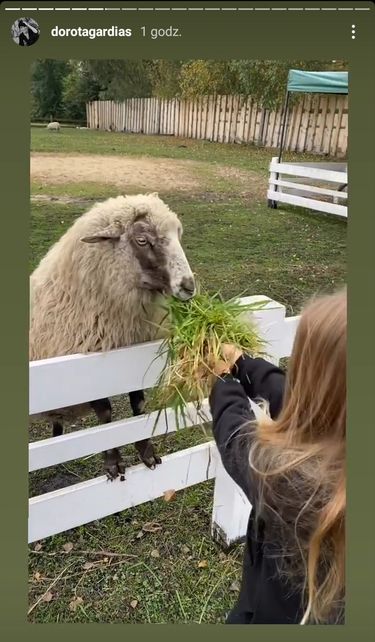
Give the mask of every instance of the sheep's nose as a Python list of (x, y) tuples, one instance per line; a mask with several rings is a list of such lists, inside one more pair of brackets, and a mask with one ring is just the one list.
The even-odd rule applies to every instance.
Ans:
[(195, 292), (195, 282), (193, 277), (183, 277), (182, 281), (181, 282), (181, 287), (185, 292), (191, 296), (193, 296)]

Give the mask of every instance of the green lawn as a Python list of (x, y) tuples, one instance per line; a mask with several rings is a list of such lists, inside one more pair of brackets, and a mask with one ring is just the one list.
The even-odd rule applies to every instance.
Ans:
[[(51, 132), (39, 127), (31, 127), (31, 150), (37, 152), (48, 152), (116, 155), (137, 156), (146, 156), (156, 158), (191, 159), (208, 163), (221, 164), (246, 169), (254, 169), (266, 175), (268, 168), (268, 162), (277, 154), (277, 150), (265, 150), (252, 145), (246, 146), (231, 144), (210, 143), (210, 141), (179, 138), (171, 136), (150, 136), (138, 134), (128, 134), (90, 130), (79, 130), (67, 127), (57, 132)], [(298, 160), (316, 160), (316, 155), (298, 153)], [(293, 159), (297, 157), (291, 153), (286, 153), (285, 158)]]
[[(158, 500), (46, 540), (30, 547), (30, 608), (47, 591), (48, 601), (41, 600), (29, 615), (30, 622), (124, 622), (143, 623), (194, 622), (221, 623), (236, 598), (241, 571), (241, 545), (225, 555), (209, 538), (213, 485), (208, 482), (182, 492), (170, 503)], [(213, 291), (219, 290), (227, 297), (237, 294), (265, 294), (285, 304), (290, 315), (298, 313), (304, 301), (313, 293), (334, 290), (346, 281), (346, 224), (340, 220), (291, 208), (270, 210), (257, 190), (239, 191), (237, 181), (221, 180), (215, 173), (214, 165), (250, 170), (266, 178), (269, 161), (274, 151), (242, 146), (176, 139), (172, 137), (151, 137), (67, 129), (55, 135), (36, 127), (32, 132), (32, 151), (46, 152), (148, 156), (154, 158), (186, 159), (203, 162), (204, 188), (198, 183), (193, 195), (177, 190), (160, 194), (180, 216), (184, 225), (184, 245), (192, 267), (206, 287)], [(119, 190), (107, 183), (40, 184), (32, 182), (32, 196), (54, 196), (52, 201), (31, 200), (30, 270), (34, 268), (49, 247), (94, 200), (117, 194)], [(62, 483), (72, 483), (101, 474), (101, 460), (96, 456), (30, 475), (30, 493), (35, 495)], [(158, 450), (163, 454), (199, 443), (208, 438), (198, 427), (158, 441)], [(127, 400), (121, 397), (114, 400), (115, 419), (129, 414)], [(44, 425), (34, 425), (31, 430), (32, 440), (50, 435)], [(138, 461), (131, 446), (123, 450), (129, 465)], [(158, 530), (150, 532), (146, 525), (156, 521)], [(76, 426), (90, 426), (94, 422), (89, 418)], [(74, 202), (65, 203), (62, 197), (71, 196)]]

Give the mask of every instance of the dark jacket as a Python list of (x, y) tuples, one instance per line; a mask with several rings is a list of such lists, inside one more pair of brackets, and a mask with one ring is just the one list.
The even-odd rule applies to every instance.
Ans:
[(299, 624), (303, 616), (301, 592), (293, 589), (286, 580), (280, 577), (275, 557), (272, 557), (267, 543), (272, 541), (272, 533), (269, 526), (261, 519), (257, 519), (256, 492), (256, 481), (252, 475), (248, 460), (250, 441), (249, 433), (242, 439), (240, 432), (245, 422), (254, 419), (249, 403), (249, 398), (255, 400), (261, 398), (268, 401), (271, 417), (276, 418), (282, 406), (285, 382), (285, 375), (282, 370), (262, 359), (255, 359), (245, 356), (238, 360), (232, 374), (217, 380), (210, 396), (210, 403), (213, 420), (213, 433), (224, 467), (236, 483), (242, 488), (252, 505), (252, 509), (247, 531), (241, 591), (237, 604), (228, 617), (227, 623), (250, 624)]

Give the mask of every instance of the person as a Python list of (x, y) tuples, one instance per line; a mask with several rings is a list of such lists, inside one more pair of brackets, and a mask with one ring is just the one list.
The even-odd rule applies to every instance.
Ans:
[(15, 42), (21, 46), (30, 46), (36, 42), (39, 37), (39, 30), (38, 26), (36, 22), (30, 18), (21, 18), (13, 25), (12, 30), (12, 35)]
[[(312, 299), (302, 312), (287, 373), (263, 359), (243, 355), (235, 346), (223, 345), (223, 360), (214, 364), (215, 379), (209, 399), (213, 422), (213, 434), (225, 469), (246, 494), (252, 506), (247, 532), (241, 588), (238, 600), (225, 622), (230, 624), (342, 624), (344, 620), (345, 588), (345, 516), (346, 498), (345, 481), (347, 291)], [(251, 410), (249, 399), (260, 402), (261, 416), (256, 420)]]

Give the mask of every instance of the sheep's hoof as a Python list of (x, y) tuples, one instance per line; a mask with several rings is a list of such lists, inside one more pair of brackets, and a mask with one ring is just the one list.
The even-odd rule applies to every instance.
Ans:
[(120, 474), (120, 481), (125, 481), (125, 464), (122, 458), (120, 452), (116, 449), (112, 449), (114, 450), (107, 451), (104, 456), (104, 470), (107, 476), (107, 480), (114, 481)]
[(147, 458), (142, 458), (143, 463), (149, 468), (152, 470), (156, 469), (156, 465), (158, 465), (162, 463), (162, 462), (161, 458), (155, 454), (153, 456), (146, 459)]
[(156, 453), (153, 445), (150, 440), (146, 439), (134, 444), (139, 454), (141, 461), (150, 469), (155, 470), (156, 466), (162, 463), (161, 459)]

